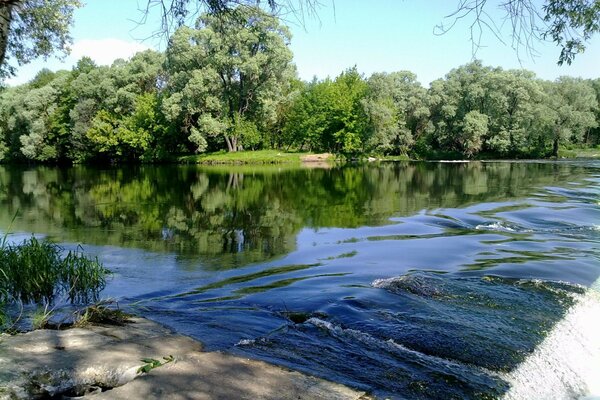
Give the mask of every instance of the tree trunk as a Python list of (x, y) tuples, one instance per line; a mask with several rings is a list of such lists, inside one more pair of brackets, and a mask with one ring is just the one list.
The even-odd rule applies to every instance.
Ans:
[(553, 145), (552, 155), (555, 157), (558, 157), (559, 143), (560, 134), (556, 131), (554, 136)]
[(0, 65), (4, 65), (6, 58), (6, 54), (8, 47), (8, 42), (10, 31), (10, 27), (12, 19), (12, 11), (14, 6), (14, 2), (0, 2)]
[(224, 136), (227, 146), (229, 152), (232, 152), (232, 144), (228, 136), (226, 135)]

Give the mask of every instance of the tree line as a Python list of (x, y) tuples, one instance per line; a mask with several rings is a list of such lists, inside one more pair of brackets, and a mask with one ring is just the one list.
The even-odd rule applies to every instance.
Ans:
[(2, 89), (0, 93), (0, 160), (6, 162), (153, 162), (171, 160), (177, 155), (223, 150), (232, 151), (270, 148), (334, 153), (350, 157), (365, 155), (405, 155), (413, 157), (537, 157), (556, 156), (560, 146), (596, 146), (600, 141), (599, 120), (600, 79), (590, 80), (562, 77), (552, 82), (539, 79), (530, 71), (486, 67), (479, 60), (457, 68), (425, 89), (411, 72), (376, 73), (366, 78), (352, 67), (335, 78), (305, 82), (298, 79), (289, 47), (290, 31), (276, 17), (258, 8), (240, 7), (218, 16), (209, 13), (201, 15), (194, 28), (182, 26), (172, 35), (165, 52), (147, 51), (136, 54), (129, 61), (117, 60), (110, 67), (98, 65), (84, 56), (70, 72), (42, 70), (27, 84)]

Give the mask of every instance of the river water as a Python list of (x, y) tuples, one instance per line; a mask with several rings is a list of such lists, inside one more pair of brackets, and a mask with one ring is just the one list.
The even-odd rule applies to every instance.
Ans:
[(593, 325), (600, 309), (595, 283), (600, 275), (600, 161), (564, 161), (550, 162), (391, 163), (330, 168), (162, 166), (115, 169), (0, 167), (0, 230), (11, 229), (15, 242), (33, 233), (50, 238), (68, 249), (81, 244), (87, 253), (94, 254), (113, 272), (102, 296), (116, 299), (123, 308), (160, 322), (202, 341), (209, 350), (221, 350), (267, 361), (363, 389), (380, 398), (416, 399), (511, 398), (577, 398), (595, 393), (594, 381), (600, 376), (598, 327)]

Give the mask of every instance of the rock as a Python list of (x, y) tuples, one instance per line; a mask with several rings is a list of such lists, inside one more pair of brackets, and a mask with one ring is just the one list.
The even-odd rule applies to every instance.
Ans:
[[(172, 332), (159, 324), (140, 318), (133, 318), (124, 326), (94, 326), (64, 330), (39, 330), (14, 336), (0, 335), (0, 400), (47, 398), (52, 396), (63, 395), (67, 398), (77, 398), (85, 393), (92, 394), (94, 399), (294, 399), (363, 399), (365, 394), (338, 384), (271, 365), (218, 352), (202, 352), (201, 344), (189, 338)], [(173, 356), (173, 361), (153, 369), (147, 374), (140, 374), (137, 369), (145, 363), (140, 360), (146, 358), (161, 360), (168, 356)], [(104, 392), (96, 394), (98, 388), (103, 388)]]

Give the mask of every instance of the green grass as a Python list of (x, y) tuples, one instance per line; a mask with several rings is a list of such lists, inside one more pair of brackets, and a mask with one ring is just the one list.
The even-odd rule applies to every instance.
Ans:
[(600, 158), (600, 145), (595, 147), (583, 147), (559, 148), (559, 158)]
[(230, 152), (219, 152), (206, 154), (182, 156), (178, 158), (178, 162), (182, 163), (197, 164), (269, 164), (290, 163), (299, 164), (302, 162), (301, 157), (307, 154), (298, 152), (292, 153), (287, 153), (283, 151), (273, 150), (258, 150), (254, 151)]
[[(48, 310), (50, 305), (59, 297), (67, 299), (72, 303), (78, 303), (82, 304), (97, 301), (99, 293), (105, 285), (108, 272), (97, 259), (89, 258), (79, 251), (70, 251), (64, 256), (62, 247), (45, 240), (40, 240), (32, 237), (17, 245), (9, 244), (4, 240), (0, 243), (0, 330), (10, 322), (6, 309), (12, 304), (36, 304), (44, 306), (44, 310)], [(34, 320), (41, 322), (48, 316), (46, 311), (38, 316), (34, 315)]]
[(409, 161), (412, 159), (407, 155), (387, 155), (383, 156), (375, 157), (376, 158), (379, 160), (384, 161)]

